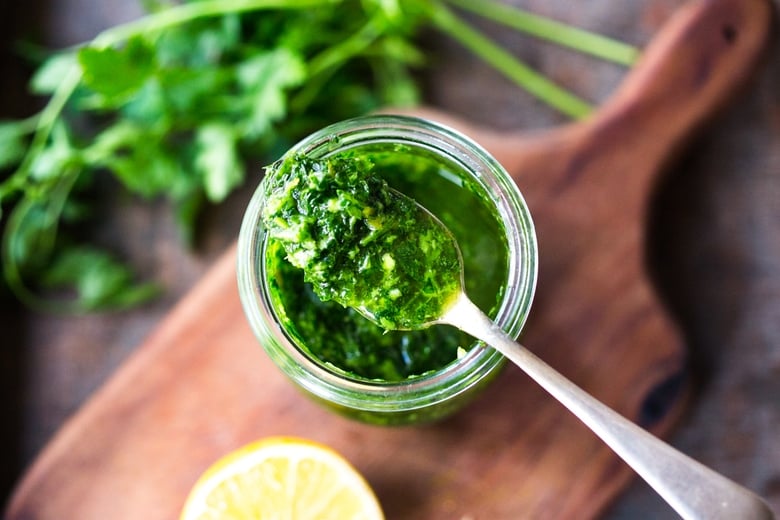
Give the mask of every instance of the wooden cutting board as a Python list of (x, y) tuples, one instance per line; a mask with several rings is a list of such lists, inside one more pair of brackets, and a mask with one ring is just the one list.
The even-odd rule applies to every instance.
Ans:
[[(235, 250), (231, 249), (175, 308), (138, 350), (58, 433), (21, 480), (5, 514), (9, 520), (56, 519), (175, 519), (188, 491), (201, 472), (219, 456), (247, 442), (272, 434), (299, 435), (326, 443), (348, 457), (373, 485), (389, 519), (488, 518), (592, 518), (599, 513), (634, 474), (571, 415), (511, 365), (478, 400), (450, 419), (429, 426), (386, 428), (364, 425), (335, 416), (307, 400), (271, 364), (249, 330), (240, 307), (235, 280)], [(683, 143), (750, 75), (768, 38), (772, 8), (768, 0), (704, 0), (684, 4), (653, 41), (614, 96), (588, 120), (535, 135), (494, 132), (429, 109), (415, 112), (459, 128), (485, 146), (503, 163), (524, 192), (537, 225), (540, 253), (540, 275), (537, 296), (522, 342), (575, 382), (623, 414), (661, 435), (667, 432), (684, 405), (685, 344), (653, 288), (644, 260), (646, 214), (656, 178)]]

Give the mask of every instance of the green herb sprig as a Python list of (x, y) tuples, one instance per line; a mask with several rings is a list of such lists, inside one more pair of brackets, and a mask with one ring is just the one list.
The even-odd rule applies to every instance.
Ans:
[(583, 118), (590, 111), (590, 105), (549, 81), (470, 26), (452, 7), (471, 11), (524, 32), (626, 65), (634, 61), (635, 48), (489, 0), (476, 4), (463, 0), (193, 0), (178, 4), (147, 0), (148, 16), (108, 29), (84, 44), (58, 52), (42, 63), (30, 82), (31, 92), (49, 99), (40, 112), (26, 119), (0, 122), (0, 171), (10, 172), (0, 179), (0, 224), (3, 228), (1, 259), (5, 282), (18, 298), (30, 306), (44, 310), (78, 312), (134, 306), (160, 293), (154, 283), (137, 283), (130, 269), (104, 250), (75, 239), (90, 215), (89, 195), (97, 175), (110, 174), (130, 194), (149, 199), (163, 197), (171, 201), (185, 240), (190, 241), (195, 231), (195, 218), (205, 203), (220, 204), (245, 178), (248, 160), (267, 161), (303, 135), (330, 122), (362, 114), (386, 105), (409, 106), (419, 102), (419, 91), (413, 72), (425, 64), (425, 54), (416, 41), (421, 31), (430, 26), (448, 34), (519, 85), (566, 115)]

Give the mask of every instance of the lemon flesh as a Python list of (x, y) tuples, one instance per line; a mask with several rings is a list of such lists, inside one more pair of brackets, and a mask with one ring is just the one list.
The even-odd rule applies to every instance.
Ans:
[(332, 449), (308, 440), (285, 437), (275, 437), (254, 442), (227, 455), (210, 467), (196, 483), (187, 499), (180, 520), (312, 519), (332, 520), (380, 520), (384, 518), (379, 503), (368, 484), (352, 465)]

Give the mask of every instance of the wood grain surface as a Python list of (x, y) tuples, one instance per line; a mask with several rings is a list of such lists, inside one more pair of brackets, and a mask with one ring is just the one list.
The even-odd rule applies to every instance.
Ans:
[[(280, 433), (304, 435), (328, 443), (351, 459), (375, 487), (389, 518), (518, 517), (585, 518), (597, 516), (631, 477), (631, 472), (574, 419), (511, 366), (477, 402), (448, 421), (426, 427), (387, 429), (360, 425), (331, 415), (302, 398), (267, 360), (244, 323), (235, 288), (234, 252), (230, 249), (121, 368), (60, 431), (22, 480), (6, 514), (10, 518), (171, 518), (196, 477), (217, 455), (257, 437)], [(525, 194), (537, 224), (540, 246), (540, 280), (537, 300), (523, 341), (544, 359), (608, 404), (657, 432), (666, 432), (680, 409), (679, 383), (686, 356), (679, 332), (668, 317), (646, 272), (647, 207), (660, 173), (688, 138), (746, 80), (767, 40), (770, 4), (761, 0), (739, 1), (689, 2), (667, 23), (613, 97), (589, 120), (536, 134), (501, 132), (435, 110), (421, 113), (461, 129), (486, 146), (511, 172)]]

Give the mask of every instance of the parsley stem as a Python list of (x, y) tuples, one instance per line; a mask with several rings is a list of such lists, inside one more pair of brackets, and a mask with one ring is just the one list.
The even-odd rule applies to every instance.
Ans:
[(26, 134), (31, 134), (36, 130), (40, 116), (40, 113), (34, 114), (26, 118), (18, 120), (17, 123), (22, 132)]
[(198, 19), (228, 14), (267, 9), (301, 9), (312, 8), (326, 4), (337, 3), (341, 0), (204, 0), (204, 1), (181, 4), (142, 18), (113, 27), (99, 34), (90, 44), (96, 47), (107, 47), (124, 41), (133, 36), (144, 33), (155, 32)]
[(493, 0), (483, 0), (477, 3), (470, 0), (447, 0), (453, 4), (470, 11), (482, 17), (502, 24), (535, 37), (587, 54), (622, 65), (631, 66), (636, 60), (640, 52), (637, 48), (630, 45), (593, 32), (581, 29), (541, 16), (537, 15), (516, 7), (499, 3)]
[(376, 39), (380, 33), (379, 20), (373, 17), (355, 33), (338, 43), (329, 47), (313, 57), (310, 61), (308, 69), (308, 81), (301, 91), (291, 100), (291, 106), (295, 112), (301, 113), (313, 101), (329, 78), (345, 63), (351, 58), (365, 51)]
[(80, 82), (82, 74), (81, 68), (75, 66), (70, 68), (46, 105), (39, 114), (32, 116), (26, 120), (35, 125), (33, 137), (21, 163), (11, 176), (4, 182), (0, 191), (0, 201), (10, 194), (28, 188), (26, 181), (31, 168), (35, 160), (44, 149), (56, 122), (70, 97)]
[[(54, 247), (61, 213), (69, 194), (79, 175), (79, 170), (69, 170), (59, 177), (51, 190), (43, 196), (33, 196), (29, 194), (21, 199), (10, 215), (2, 239), (1, 249), (3, 273), (8, 286), (19, 299), (28, 306), (46, 312), (64, 312), (77, 310), (77, 304), (52, 301), (37, 296), (25, 283), (20, 267), (17, 240), (22, 240), (27, 235), (22, 230), (26, 224), (25, 220), (35, 217), (34, 210), (43, 207), (44, 211), (43, 222), (37, 224), (40, 228), (35, 237), (35, 253), (38, 258), (48, 258)], [(25, 247), (32, 247), (29, 243)]]
[(327, 48), (310, 59), (309, 74), (313, 76), (332, 68), (337, 67), (352, 57), (359, 54), (363, 51), (376, 40), (380, 33), (380, 22), (376, 18), (372, 18), (355, 33), (338, 43)]
[(439, 4), (433, 11), (432, 20), (435, 26), (458, 41), (463, 45), (507, 77), (539, 99), (568, 116), (577, 119), (587, 116), (593, 108), (582, 99), (560, 87), (521, 61), (460, 19), (443, 5)]

